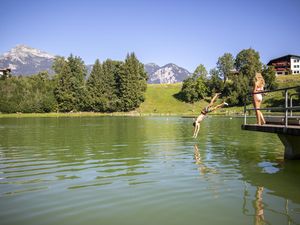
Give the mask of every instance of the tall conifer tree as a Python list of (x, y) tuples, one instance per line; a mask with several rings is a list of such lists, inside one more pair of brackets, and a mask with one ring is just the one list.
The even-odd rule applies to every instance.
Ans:
[(147, 79), (147, 75), (144, 69), (143, 64), (139, 62), (134, 53), (130, 53), (132, 54), (128, 54), (122, 67), (122, 72), (121, 70), (119, 79), (120, 91), (119, 89), (122, 111), (129, 111), (134, 109), (138, 107), (144, 100), (144, 92), (146, 91)]
[(57, 86), (55, 90), (55, 94), (58, 104), (58, 109), (63, 112), (74, 111), (79, 111), (84, 109), (86, 96), (85, 86), (85, 82), (86, 70), (84, 63), (80, 57), (75, 57), (71, 54), (66, 61), (64, 58), (58, 58), (54, 63), (53, 67), (58, 74), (58, 79)]
[(109, 112), (116, 111), (117, 107), (117, 96), (116, 83), (114, 71), (114, 64), (112, 60), (106, 60), (102, 65), (98, 59), (97, 59), (94, 65), (90, 76), (87, 82), (87, 86), (89, 95), (89, 109), (94, 111), (103, 112)]

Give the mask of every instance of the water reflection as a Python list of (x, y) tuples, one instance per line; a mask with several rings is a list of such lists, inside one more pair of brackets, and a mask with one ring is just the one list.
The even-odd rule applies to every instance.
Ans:
[(248, 216), (253, 216), (254, 218), (254, 225), (261, 225), (265, 224), (264, 213), (263, 194), (263, 192), (264, 188), (259, 186), (257, 188), (256, 186), (255, 197), (252, 203), (254, 214), (255, 215), (249, 214), (249, 210), (247, 208), (247, 199), (250, 198), (249, 192), (247, 188), (247, 184), (245, 184), (244, 194), (243, 199), (243, 207), (242, 209), (244, 214)]
[(202, 161), (201, 156), (198, 145), (196, 143), (194, 146), (194, 155), (195, 163), (197, 164), (199, 172), (200, 172), (200, 175), (204, 175), (208, 173), (217, 173), (217, 170), (216, 170), (205, 165), (206, 164)]
[(264, 215), (264, 208), (262, 196), (263, 194), (263, 187), (257, 187), (256, 193), (255, 196), (254, 206), (255, 210), (255, 225), (260, 225), (265, 224)]
[[(264, 187), (260, 186), (256, 187), (254, 195), (251, 206), (252, 206), (252, 210), (251, 208), (247, 202), (247, 201), (252, 199), (246, 183), (245, 182), (245, 186), (243, 200), (243, 205), (242, 210), (244, 215), (253, 217), (253, 224), (256, 225), (271, 224), (275, 224), (274, 219), (279, 219), (282, 221), (281, 224), (297, 224), (297, 215), (293, 215), (293, 210), (289, 210), (289, 200), (285, 199), (277, 205), (271, 205), (265, 202), (269, 199), (269, 195), (264, 193)], [(264, 202), (264, 194), (265, 196), (266, 200)], [(250, 212), (253, 211), (253, 214)]]

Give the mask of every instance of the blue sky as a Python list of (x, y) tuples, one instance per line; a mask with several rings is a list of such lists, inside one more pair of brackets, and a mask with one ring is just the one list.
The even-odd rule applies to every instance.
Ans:
[(15, 0), (0, 0), (1, 15), (0, 24), (1, 29), (0, 42), (0, 54), (4, 53), (19, 44), (23, 44), (55, 54), (67, 56), (71, 53), (81, 57), (88, 64), (92, 64), (97, 58), (102, 61), (108, 58), (118, 60), (123, 60), (128, 52), (135, 52), (140, 61), (144, 63), (153, 62), (161, 66), (171, 62), (183, 67), (193, 72), (199, 64), (203, 64), (208, 70), (215, 67), (218, 58), (227, 52), (232, 53), (235, 57), (238, 52), (251, 47), (260, 53), (262, 63), (266, 63), (272, 58), (288, 54), (300, 55), (300, 0), (213, 0), (199, 1), (185, 0), (179, 1), (159, 0), (105, 0), (81, 0), (29, 0), (25, 1)]

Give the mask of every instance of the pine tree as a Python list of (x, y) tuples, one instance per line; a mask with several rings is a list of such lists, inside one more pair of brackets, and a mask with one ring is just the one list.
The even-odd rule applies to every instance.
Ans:
[(117, 95), (115, 73), (115, 66), (113, 60), (107, 60), (101, 65), (99, 60), (97, 59), (94, 65), (90, 76), (87, 82), (87, 86), (89, 97), (89, 110), (101, 112), (111, 112), (117, 110), (117, 100), (118, 102)]
[(75, 111), (79, 111), (85, 108), (86, 93), (85, 84), (85, 77), (87, 72), (84, 63), (80, 57), (75, 57), (71, 54), (66, 61), (62, 56), (56, 60), (53, 65), (54, 70), (58, 73), (58, 78), (57, 85), (54, 91), (56, 99), (58, 103), (58, 109), (64, 112)]
[(72, 93), (75, 98), (74, 104), (74, 108), (76, 111), (80, 111), (84, 110), (86, 103), (86, 95), (85, 78), (87, 74), (87, 71), (85, 65), (83, 61), (80, 57), (75, 57), (71, 54), (68, 58), (68, 64), (70, 68), (71, 72), (71, 84), (70, 88)]
[(143, 64), (139, 62), (134, 53), (128, 54), (123, 65), (119, 75), (119, 86), (120, 90), (119, 91), (121, 103), (120, 102), (122, 111), (129, 111), (134, 109), (138, 107), (144, 100), (144, 93), (146, 90), (147, 73), (144, 70)]
[(87, 110), (97, 111), (101, 111), (101, 92), (103, 88), (101, 82), (101, 78), (103, 75), (102, 66), (99, 60), (97, 59), (94, 64), (90, 75), (87, 81), (87, 89), (88, 95), (87, 106)]
[(103, 94), (102, 92), (104, 102), (103, 103), (103, 111), (109, 112), (116, 111), (117, 109), (118, 101), (117, 92), (118, 94), (116, 80), (117, 77), (115, 65), (116, 65), (112, 60), (108, 59), (103, 64), (103, 83), (104, 89)]
[(72, 83), (71, 74), (72, 76), (71, 70), (67, 62), (62, 65), (62, 67), (60, 70), (60, 74), (58, 74), (58, 78), (56, 87), (54, 91), (55, 96), (58, 104), (58, 110), (64, 112), (69, 112), (73, 110), (75, 110), (75, 103), (76, 101), (75, 96), (72, 90)]

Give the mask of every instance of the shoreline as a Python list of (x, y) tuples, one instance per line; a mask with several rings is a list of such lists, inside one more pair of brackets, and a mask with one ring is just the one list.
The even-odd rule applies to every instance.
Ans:
[[(150, 113), (128, 112), (117, 112), (111, 113), (89, 112), (81, 112), (63, 113), (61, 112), (57, 113), (51, 112), (53, 113), (12, 113), (8, 114), (4, 113), (0, 113), (0, 118), (44, 118), (65, 117), (93, 117), (114, 116), (134, 117), (167, 116), (182, 117), (189, 118), (193, 118), (198, 116), (197, 114), (183, 113)], [(209, 115), (212, 116), (224, 116), (239, 117), (243, 116), (243, 112), (237, 113), (220, 112), (218, 113), (213, 113)]]
[[(4, 114), (0, 113), (0, 119), (3, 118), (65, 118), (70, 117), (68, 118), (89, 117), (106, 117), (110, 116), (115, 117), (152, 117), (150, 116), (159, 117), (167, 117), (165, 116), (173, 117), (194, 118), (198, 116), (198, 114), (182, 113), (146, 113), (130, 112), (124, 113), (126, 112), (103, 113), (97, 112), (74, 112), (72, 113), (18, 113)], [(237, 118), (244, 117), (244, 115), (242, 111), (238, 112), (234, 111), (230, 112), (226, 111), (228, 112), (218, 112), (209, 114), (209, 116), (221, 116), (232, 117)], [(283, 114), (271, 113), (265, 113), (264, 115), (268, 116), (272, 115), (277, 116)], [(249, 115), (247, 114), (247, 118), (256, 116), (254, 114)], [(299, 116), (298, 112), (297, 115), (294, 116)]]

